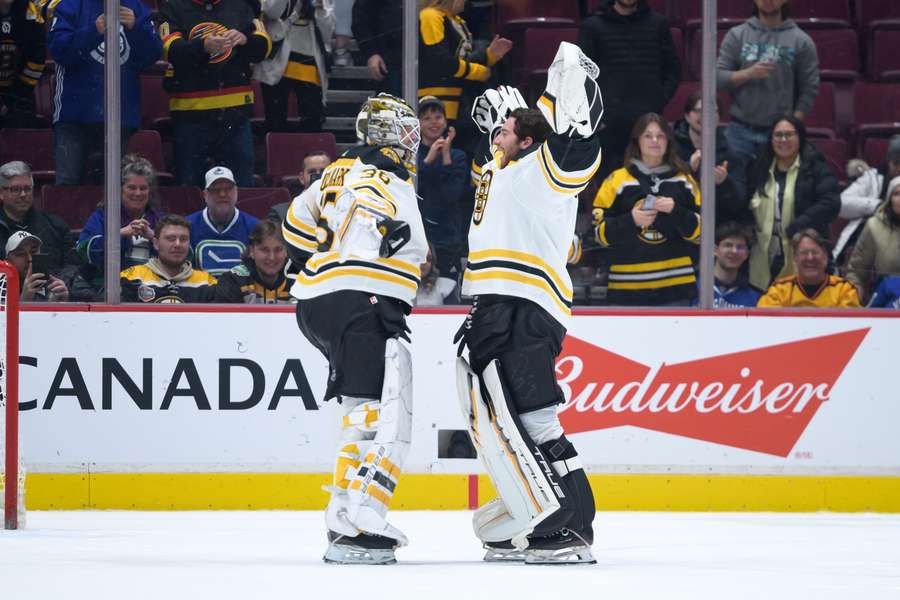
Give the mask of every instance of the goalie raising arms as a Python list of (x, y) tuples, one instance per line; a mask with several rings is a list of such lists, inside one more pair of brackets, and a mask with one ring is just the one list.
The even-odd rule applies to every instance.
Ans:
[(342, 406), (341, 432), (331, 496), (326, 512), (329, 545), (324, 558), (326, 562), (384, 564), (395, 562), (394, 549), (407, 544), (405, 535), (385, 519), (409, 447), (412, 415), (412, 377), (409, 351), (399, 338), (408, 339), (405, 319), (414, 300), (428, 248), (408, 165), (414, 162), (419, 142), (419, 122), (413, 109), (401, 99), (383, 93), (365, 101), (356, 120), (357, 136), (364, 145), (349, 150), (325, 170), (320, 180), (293, 200), (282, 226), (294, 268), (301, 267), (290, 293), (298, 299), (297, 320), (302, 334), (328, 358), (330, 371), (324, 400), (336, 397)]
[(472, 117), (481, 130), (492, 136), (492, 158), (482, 167), (469, 236), (469, 258), (462, 291), (476, 300), (456, 338), (468, 351), (468, 362), (460, 357), (457, 372), (461, 404), (471, 437), (500, 496), (480, 508), (473, 517), (475, 532), (488, 551), (484, 560), (520, 560), (530, 563), (592, 563), (594, 498), (577, 453), (560, 426), (556, 406), (564, 399), (555, 377), (555, 360), (561, 350), (572, 305), (572, 285), (565, 267), (572, 248), (578, 204), (577, 194), (585, 188), (600, 164), (600, 144), (595, 134), (603, 109), (596, 78), (598, 69), (576, 46), (563, 42), (549, 70), (547, 88), (535, 109), (528, 109), (517, 89), (504, 87), (488, 91), (476, 100)]

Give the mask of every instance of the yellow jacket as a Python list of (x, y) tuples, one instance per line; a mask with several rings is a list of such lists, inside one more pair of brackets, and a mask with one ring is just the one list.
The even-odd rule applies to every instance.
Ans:
[(757, 307), (768, 307), (801, 308), (805, 307), (820, 308), (848, 308), (861, 307), (860, 300), (856, 289), (853, 284), (841, 277), (832, 275), (828, 276), (813, 296), (807, 296), (799, 283), (796, 275), (776, 280), (759, 300)]

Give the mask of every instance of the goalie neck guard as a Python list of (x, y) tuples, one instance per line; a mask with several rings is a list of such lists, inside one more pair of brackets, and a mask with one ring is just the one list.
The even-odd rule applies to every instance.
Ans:
[(366, 101), (362, 106), (356, 120), (357, 139), (366, 145), (375, 146), (385, 145), (393, 147), (402, 154), (405, 162), (414, 162), (420, 141), (420, 127), (418, 118), (414, 110), (402, 99), (382, 92)]

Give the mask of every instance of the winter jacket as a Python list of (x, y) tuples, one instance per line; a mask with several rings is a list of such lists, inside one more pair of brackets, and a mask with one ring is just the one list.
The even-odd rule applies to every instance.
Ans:
[[(104, 119), (104, 105), (103, 101), (105, 74), (104, 55), (105, 49), (104, 36), (97, 31), (95, 21), (104, 11), (103, 0), (60, 0), (53, 10), (53, 18), (48, 36), (48, 47), (56, 66), (53, 122), (103, 123)], [(141, 96), (139, 73), (160, 58), (161, 42), (151, 22), (151, 12), (141, 0), (121, 0), (121, 5), (135, 12), (135, 24), (131, 30), (120, 27), (119, 46), (121, 66), (121, 115), (123, 127), (138, 128), (141, 121)]]
[(838, 276), (828, 275), (825, 280), (812, 296), (808, 296), (799, 282), (796, 275), (776, 280), (759, 300), (758, 307), (780, 308), (857, 308), (861, 306), (857, 290), (850, 282)]
[[(742, 122), (759, 127), (769, 127), (781, 115), (798, 111), (808, 115), (813, 106), (819, 89), (818, 59), (815, 45), (811, 38), (797, 26), (793, 20), (788, 19), (775, 29), (768, 29), (756, 16), (728, 31), (720, 47), (717, 69), (718, 88), (730, 91), (732, 96), (731, 115)], [(748, 81), (739, 87), (734, 86), (731, 79), (734, 72), (745, 69), (760, 61), (773, 61), (778, 64), (769, 78)]]
[[(892, 209), (889, 200), (880, 206), (872, 217), (867, 220), (851, 255), (847, 272), (847, 279), (859, 288), (861, 298), (868, 298), (872, 285), (888, 275), (900, 275), (900, 224), (892, 223), (890, 215)], [(900, 185), (900, 177), (891, 180), (887, 196)], [(899, 220), (895, 214), (894, 219)]]
[[(161, 4), (159, 33), (163, 40), (163, 58), (173, 66), (166, 74), (163, 85), (170, 95), (169, 108), (174, 119), (197, 121), (219, 119), (229, 122), (242, 122), (251, 116), (254, 98), (250, 82), (252, 72), (251, 65), (262, 61), (270, 55), (272, 41), (260, 20), (256, 18), (260, 6), (248, 0), (207, 0), (203, 2), (191, 0), (168, 0)], [(229, 29), (238, 30), (246, 36), (248, 43), (233, 48), (219, 55), (212, 56), (204, 49), (203, 38), (215, 32), (223, 32)]]
[(891, 276), (884, 278), (876, 290), (868, 306), (871, 308), (887, 308), (900, 309), (900, 276)]
[(126, 302), (165, 303), (200, 303), (213, 301), (216, 279), (205, 271), (193, 269), (189, 262), (185, 262), (179, 274), (174, 277), (167, 275), (155, 257), (145, 264), (132, 267), (122, 271), (120, 275), (121, 291), (121, 301)]
[[(715, 187), (716, 201), (716, 222), (721, 223), (733, 221), (745, 224), (753, 224), (753, 218), (746, 201), (742, 198), (734, 179), (729, 175), (724, 181)], [(691, 157), (697, 149), (691, 139), (688, 122), (682, 119), (675, 123), (674, 128), (675, 136), (678, 143), (678, 155), (689, 166)], [(723, 126), (716, 129), (716, 153), (715, 164), (720, 165), (727, 160), (729, 149)], [(698, 182), (700, 181), (699, 172), (693, 173)]]
[(42, 74), (46, 59), (46, 37), (45, 26), (35, 3), (31, 0), (13, 0), (8, 15), (0, 17), (0, 29), (2, 29), (2, 44), (0, 44), (0, 104), (15, 109), (35, 108), (35, 87)]
[(272, 39), (272, 51), (269, 57), (254, 67), (254, 78), (268, 85), (276, 85), (283, 77), (318, 85), (322, 88), (323, 102), (328, 88), (328, 83), (324, 40), (330, 40), (334, 31), (335, 21), (333, 10), (313, 9), (311, 0), (262, 0), (262, 17), (265, 28)]
[(276, 280), (274, 287), (270, 287), (263, 283), (253, 260), (248, 258), (241, 264), (223, 274), (218, 278), (215, 290), (215, 302), (226, 303), (270, 304), (283, 303), (291, 303), (295, 301), (290, 293), (290, 287), (294, 281), (287, 279), (281, 272)]
[[(105, 208), (98, 208), (90, 216), (80, 234), (77, 245), (77, 250), (79, 255), (85, 263), (103, 269), (105, 264)], [(123, 269), (139, 264), (143, 264), (156, 254), (151, 241), (142, 238), (128, 237), (121, 237), (121, 262)], [(149, 206), (147, 211), (140, 218), (147, 220), (151, 228), (155, 227), (162, 213)], [(121, 214), (121, 227), (126, 227), (133, 219), (122, 209)], [(138, 250), (134, 249), (137, 243)]]
[[(746, 278), (740, 278), (731, 284), (726, 284), (716, 279), (715, 280), (713, 291), (713, 304), (714, 308), (722, 308), (726, 309), (733, 308), (755, 307), (763, 293), (762, 291), (752, 286)], [(692, 302), (692, 306), (699, 306), (699, 297)]]
[(878, 207), (887, 199), (886, 189), (888, 181), (885, 167), (873, 168), (864, 172), (840, 194), (841, 205), (839, 217), (849, 221), (842, 230), (835, 244), (832, 257), (837, 260), (845, 249), (852, 245), (855, 238), (859, 233), (867, 218), (873, 215)]
[(451, 150), (451, 164), (447, 166), (443, 165), (440, 154), (430, 166), (423, 162), (430, 148), (421, 143), (418, 150), (418, 178), (419, 206), (428, 241), (437, 248), (458, 248), (464, 242), (461, 227), (465, 219), (461, 214), (463, 207), (463, 194), (468, 186), (469, 172), (465, 152), (455, 148)]
[(367, 61), (371, 56), (378, 54), (382, 57), (389, 69), (398, 69), (402, 67), (403, 39), (403, 20), (404, 0), (355, 0), (353, 7), (352, 20), (352, 31), (362, 53)]
[(631, 119), (649, 112), (660, 113), (675, 93), (681, 78), (681, 68), (671, 35), (669, 24), (664, 16), (650, 10), (645, 0), (639, 0), (636, 12), (628, 16), (622, 16), (613, 9), (614, 0), (609, 0), (598, 12), (583, 21), (579, 31), (578, 45), (586, 55), (596, 63), (600, 70), (599, 82), (605, 107), (604, 119)]
[(57, 267), (51, 273), (57, 277), (65, 267), (79, 264), (79, 260), (75, 250), (75, 242), (67, 224), (58, 216), (38, 210), (32, 207), (26, 214), (25, 219), (20, 223), (11, 220), (4, 210), (0, 209), (0, 249), (4, 248), (9, 237), (17, 231), (24, 230), (40, 238), (42, 242), (41, 253), (50, 255), (52, 263)]

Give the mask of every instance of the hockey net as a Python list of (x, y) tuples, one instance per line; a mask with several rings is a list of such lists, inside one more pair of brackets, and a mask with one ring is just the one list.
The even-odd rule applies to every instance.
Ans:
[(0, 506), (3, 510), (4, 528), (15, 529), (25, 527), (25, 514), (24, 493), (25, 473), (21, 459), (18, 422), (18, 275), (14, 267), (6, 262), (0, 261)]

